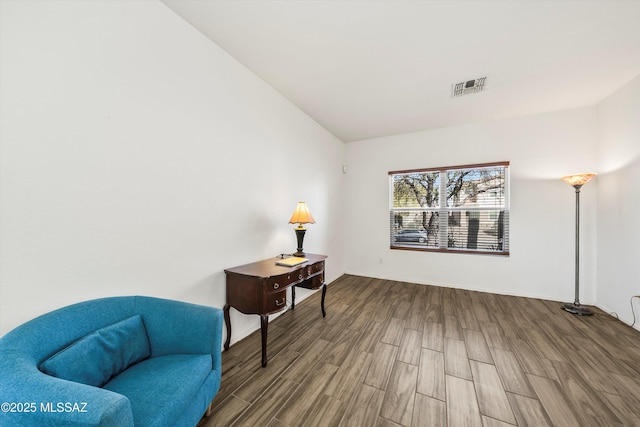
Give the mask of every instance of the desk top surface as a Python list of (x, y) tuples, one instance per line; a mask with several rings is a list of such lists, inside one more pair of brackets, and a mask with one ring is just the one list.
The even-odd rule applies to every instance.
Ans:
[(307, 266), (323, 260), (328, 257), (324, 255), (305, 253), (304, 257), (309, 261), (290, 267), (278, 265), (275, 263), (282, 258), (276, 257), (267, 259), (252, 263), (225, 269), (225, 273), (232, 273), (265, 278), (268, 277), (281, 275), (298, 270)]

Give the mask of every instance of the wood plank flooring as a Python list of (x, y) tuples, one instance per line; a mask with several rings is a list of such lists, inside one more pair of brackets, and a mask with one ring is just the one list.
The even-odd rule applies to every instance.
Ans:
[(215, 399), (212, 415), (202, 420), (198, 427), (229, 426), (407, 426), (475, 426), (482, 427), (505, 426), (640, 426), (640, 333), (597, 309), (595, 316), (582, 318), (561, 311), (561, 303), (345, 275), (329, 286), (326, 303), (327, 317), (322, 319), (319, 292), (313, 295), (269, 324), (267, 368), (260, 367), (260, 332), (256, 332), (224, 352), (221, 388)]

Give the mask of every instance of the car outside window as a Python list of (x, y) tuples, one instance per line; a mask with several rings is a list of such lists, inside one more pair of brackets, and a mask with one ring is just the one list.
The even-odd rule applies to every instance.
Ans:
[(389, 172), (390, 222), (390, 248), (395, 249), (492, 254), (509, 255), (509, 162), (494, 163), (410, 170)]

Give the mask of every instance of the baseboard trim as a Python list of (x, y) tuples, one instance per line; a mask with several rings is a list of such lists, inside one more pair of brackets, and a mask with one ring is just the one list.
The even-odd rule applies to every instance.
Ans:
[(603, 305), (595, 304), (595, 306), (606, 313), (636, 330), (640, 331), (640, 322), (639, 324), (640, 319), (637, 313), (636, 316), (636, 320), (635, 325), (632, 326), (632, 319), (630, 318), (628, 319), (624, 317), (620, 317), (616, 312), (610, 309)]

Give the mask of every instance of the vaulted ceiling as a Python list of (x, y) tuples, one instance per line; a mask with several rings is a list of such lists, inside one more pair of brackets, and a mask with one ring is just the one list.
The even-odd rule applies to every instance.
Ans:
[[(342, 141), (347, 142), (486, 120), (498, 119), (594, 105), (640, 74), (640, 1), (596, 0), (499, 1), (467, 0), (162, 0), (167, 6), (313, 118)], [(452, 84), (485, 76), (486, 84), (483, 91), (460, 97), (452, 97)]]

